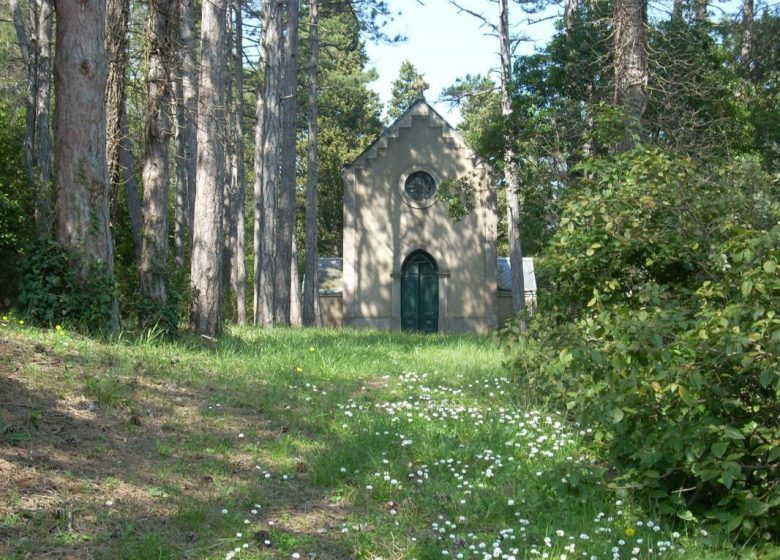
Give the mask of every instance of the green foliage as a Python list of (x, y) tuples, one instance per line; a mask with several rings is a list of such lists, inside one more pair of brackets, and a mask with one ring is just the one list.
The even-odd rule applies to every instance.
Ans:
[(401, 65), (399, 71), (399, 76), (392, 84), (391, 98), (388, 103), (387, 112), (388, 118), (392, 121), (396, 119), (403, 114), (410, 105), (417, 99), (418, 95), (417, 84), (418, 80), (423, 80), (424, 77), (409, 60), (405, 60)]
[(19, 312), (33, 324), (44, 326), (59, 324), (68, 324), (77, 329), (89, 332), (98, 332), (105, 329), (111, 322), (113, 298), (115, 287), (113, 282), (100, 265), (95, 264), (87, 271), (86, 278), (79, 278), (69, 265), (69, 259), (65, 250), (56, 241), (39, 239), (27, 246), (24, 251), (19, 262), (19, 293), (17, 304)]
[(441, 182), (436, 191), (436, 197), (446, 204), (449, 217), (454, 221), (459, 221), (474, 209), (476, 201), (476, 187), (472, 182), (470, 176), (465, 176), (455, 179), (448, 179)]
[(622, 473), (612, 486), (633, 488), (658, 501), (660, 510), (698, 521), (742, 538), (777, 538), (780, 523), (780, 321), (775, 310), (780, 292), (780, 236), (778, 187), (753, 159), (739, 159), (714, 167), (640, 147), (634, 151), (599, 160), (587, 160), (579, 166), (582, 175), (565, 204), (559, 228), (537, 269), (540, 283), (539, 308), (527, 338), (516, 345), (511, 367), (531, 390), (545, 395), (595, 432), (595, 442)]
[[(369, 88), (368, 84), (376, 79), (376, 71), (367, 68), (368, 58), (360, 33), (362, 23), (350, 13), (339, 10), (337, 6), (323, 6), (320, 22), (321, 47), (319, 60), (320, 86), (318, 114), (319, 139), (318, 148), (318, 212), (319, 250), (320, 255), (340, 255), (342, 248), (343, 220), (343, 187), (341, 173), (343, 167), (356, 157), (372, 142), (382, 129), (381, 108), (378, 95)], [(305, 96), (301, 96), (299, 127), (305, 127), (308, 110)], [(301, 161), (306, 161), (306, 133), (302, 128), (298, 148)], [(299, 60), (304, 64), (308, 59), (308, 42), (302, 42)], [(298, 242), (299, 254), (303, 259), (305, 244), (300, 237)], [(305, 205), (302, 189), (299, 193), (299, 209)], [(306, 92), (307, 80), (301, 79), (300, 89)], [(299, 184), (305, 184), (305, 177), (299, 177)], [(306, 72), (298, 72), (302, 78), (306, 78)]]

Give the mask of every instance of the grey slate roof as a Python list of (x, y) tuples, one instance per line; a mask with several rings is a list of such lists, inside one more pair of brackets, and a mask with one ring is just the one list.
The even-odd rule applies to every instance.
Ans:
[[(319, 295), (341, 295), (342, 289), (343, 258), (338, 257), (323, 257), (318, 259)], [(500, 257), (497, 262), (498, 292), (511, 292), (511, 270), (508, 257)], [(526, 292), (537, 292), (533, 258), (526, 256), (523, 260), (524, 286)]]
[(318, 259), (318, 273), (319, 295), (342, 295), (342, 289), (343, 259), (340, 257), (322, 257)]
[[(499, 257), (497, 265), (498, 292), (511, 292), (512, 273), (508, 257)], [(524, 287), (525, 292), (536, 292), (537, 290), (534, 266), (534, 262), (532, 257), (523, 257), (523, 265)]]

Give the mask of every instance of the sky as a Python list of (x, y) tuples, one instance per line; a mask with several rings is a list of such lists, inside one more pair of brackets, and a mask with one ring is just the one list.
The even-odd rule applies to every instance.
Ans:
[[(486, 35), (490, 30), (480, 27), (480, 21), (471, 15), (461, 13), (446, 0), (389, 0), (390, 9), (401, 12), (388, 27), (388, 34), (400, 33), (408, 38), (404, 43), (392, 45), (367, 43), (367, 51), (372, 65), (378, 72), (379, 78), (369, 86), (379, 94), (383, 104), (389, 100), (393, 81), (397, 79), (402, 61), (410, 60), (431, 86), (426, 93), (427, 100), (454, 126), (461, 120), (457, 109), (451, 109), (446, 103), (435, 103), (443, 89), (453, 84), (457, 78), (470, 74), (485, 74), (497, 71), (500, 63), (498, 37)], [(543, 46), (553, 34), (555, 20), (551, 18), (529, 26), (527, 18), (516, 5), (510, 2), (510, 19), (511, 33), (527, 35), (530, 40), (521, 42), (515, 52), (519, 54), (529, 54), (537, 47)], [(464, 7), (487, 16), (495, 23), (498, 15), (497, 4), (488, 0), (458, 0)], [(553, 15), (558, 13), (554, 10), (544, 15)]]

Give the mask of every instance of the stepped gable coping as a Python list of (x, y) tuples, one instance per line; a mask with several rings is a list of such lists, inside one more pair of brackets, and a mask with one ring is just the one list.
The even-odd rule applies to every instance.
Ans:
[(460, 132), (446, 121), (424, 98), (418, 98), (410, 105), (404, 113), (382, 131), (376, 139), (351, 162), (342, 169), (342, 174), (352, 169), (365, 168), (368, 161), (378, 157), (378, 150), (387, 147), (390, 139), (399, 137), (401, 128), (411, 128), (413, 116), (429, 116), (429, 127), (441, 127), (446, 136), (455, 139), (459, 147), (469, 151), (467, 158), (474, 160), (476, 166), (488, 166), (485, 162), (470, 150)]

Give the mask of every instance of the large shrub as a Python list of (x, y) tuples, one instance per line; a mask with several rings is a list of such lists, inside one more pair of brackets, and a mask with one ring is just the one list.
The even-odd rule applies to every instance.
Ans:
[(511, 365), (530, 389), (567, 408), (572, 416), (594, 428), (595, 442), (624, 478), (613, 484), (646, 492), (666, 511), (748, 537), (778, 538), (780, 523), (780, 317), (776, 314), (780, 293), (780, 232), (777, 187), (754, 160), (737, 160), (714, 168), (640, 147), (636, 151), (582, 164), (582, 176), (566, 204), (559, 229), (538, 267), (540, 294), (539, 307), (528, 337), (520, 340), (511, 326), (503, 334), (516, 344)]

